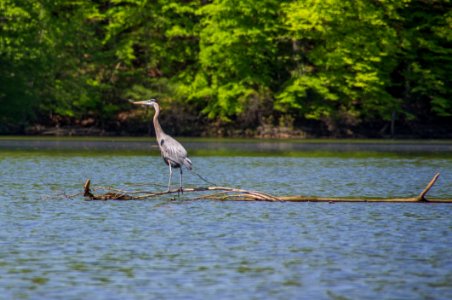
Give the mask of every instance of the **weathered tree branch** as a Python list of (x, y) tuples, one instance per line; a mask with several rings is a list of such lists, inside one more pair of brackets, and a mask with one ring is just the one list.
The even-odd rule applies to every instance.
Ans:
[(429, 191), (435, 183), (439, 177), (440, 173), (437, 173), (428, 184), (425, 189), (421, 192), (417, 198), (417, 201), (428, 201), (425, 197), (425, 196)]
[[(266, 193), (235, 188), (215, 186), (205, 187), (185, 188), (182, 193), (189, 193), (213, 191), (216, 192), (194, 198), (193, 200), (214, 200), (225, 201), (229, 200), (240, 201), (269, 201), (273, 202), (277, 201), (290, 202), (328, 202), (332, 203), (337, 202), (390, 202), (413, 203), (423, 203), (427, 202), (438, 203), (452, 203), (452, 199), (429, 199), (425, 198), (426, 195), (438, 179), (439, 172), (432, 179), (421, 193), (417, 197), (397, 198), (380, 198), (358, 197), (330, 197), (300, 196), (283, 196), (277, 197)], [(90, 200), (143, 200), (165, 195), (176, 194), (180, 195), (181, 190), (173, 190), (161, 192), (129, 191), (131, 192), (109, 187), (99, 187), (99, 189), (108, 191), (103, 194), (94, 194), (91, 190), (91, 182), (88, 178), (84, 185), (84, 197)]]

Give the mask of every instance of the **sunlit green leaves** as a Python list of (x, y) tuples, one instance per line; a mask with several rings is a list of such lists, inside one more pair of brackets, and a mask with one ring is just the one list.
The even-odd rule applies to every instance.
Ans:
[[(200, 97), (199, 101), (206, 101), (207, 105), (204, 111), (212, 118), (218, 116), (224, 120), (228, 120), (232, 116), (240, 115), (244, 110), (250, 95), (256, 96), (262, 88), (267, 88), (273, 84), (273, 69), (278, 50), (278, 43), (277, 39), (279, 28), (279, 1), (270, 0), (260, 1), (243, 1), (223, 0), (215, 1), (200, 8), (198, 12), (201, 16), (199, 64), (199, 71), (209, 84), (208, 88), (202, 85), (200, 90), (197, 84), (193, 85), (196, 94)], [(203, 99), (202, 94), (209, 96)]]
[(298, 123), (311, 119), (326, 123), (330, 129), (335, 124), (352, 125), (361, 122), (377, 122), (389, 120), (396, 112), (400, 118), (410, 119), (427, 114), (432, 118), (452, 115), (452, 76), (452, 1), (370, 0), (345, 1), (335, 0), (213, 0), (209, 1), (145, 0), (0, 0), (0, 7), (0, 118), (2, 122), (26, 122), (36, 115), (58, 115), (76, 119), (93, 117), (103, 124), (120, 112), (129, 109), (127, 98), (160, 97), (168, 105), (184, 104), (212, 121), (226, 122), (247, 119), (247, 126), (257, 126), (263, 118), (276, 120), (283, 114), (295, 119)]
[[(389, 76), (395, 64), (395, 53), (397, 49), (397, 35), (395, 30), (390, 26), (386, 11), (395, 9), (404, 4), (388, 3), (386, 7), (363, 1), (350, 2), (337, 0), (321, 1), (294, 1), (284, 6), (285, 22), (289, 35), (297, 46), (294, 55), (304, 58), (294, 67), (302, 72), (292, 72), (292, 79), (278, 95), (278, 106), (300, 110), (309, 118), (319, 118), (322, 114), (329, 115), (335, 112), (340, 112), (340, 106), (352, 112), (354, 106), (359, 105), (363, 110), (364, 115), (380, 114), (383, 118), (391, 111), (386, 108), (389, 104), (394, 109), (394, 103), (388, 96), (381, 98), (389, 81)], [(305, 105), (316, 99), (318, 105)]]

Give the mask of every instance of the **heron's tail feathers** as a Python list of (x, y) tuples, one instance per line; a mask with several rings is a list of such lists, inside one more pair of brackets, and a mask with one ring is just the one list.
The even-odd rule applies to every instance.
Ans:
[(192, 170), (192, 163), (190, 159), (189, 158), (185, 158), (183, 162), (184, 166), (189, 170)]

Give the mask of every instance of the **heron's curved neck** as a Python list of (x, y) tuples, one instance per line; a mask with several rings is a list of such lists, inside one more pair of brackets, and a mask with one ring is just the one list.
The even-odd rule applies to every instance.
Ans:
[(154, 104), (155, 113), (153, 119), (153, 123), (157, 139), (162, 133), (163, 133), (163, 131), (159, 123), (158, 116), (159, 118), (160, 109), (158, 104)]

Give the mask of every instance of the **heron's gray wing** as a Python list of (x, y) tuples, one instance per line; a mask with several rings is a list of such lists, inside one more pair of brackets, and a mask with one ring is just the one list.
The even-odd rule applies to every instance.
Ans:
[(159, 144), (160, 149), (163, 157), (172, 161), (180, 165), (185, 165), (185, 160), (187, 157), (187, 152), (183, 146), (177, 141), (173, 138), (167, 135), (165, 135), (160, 139)]

